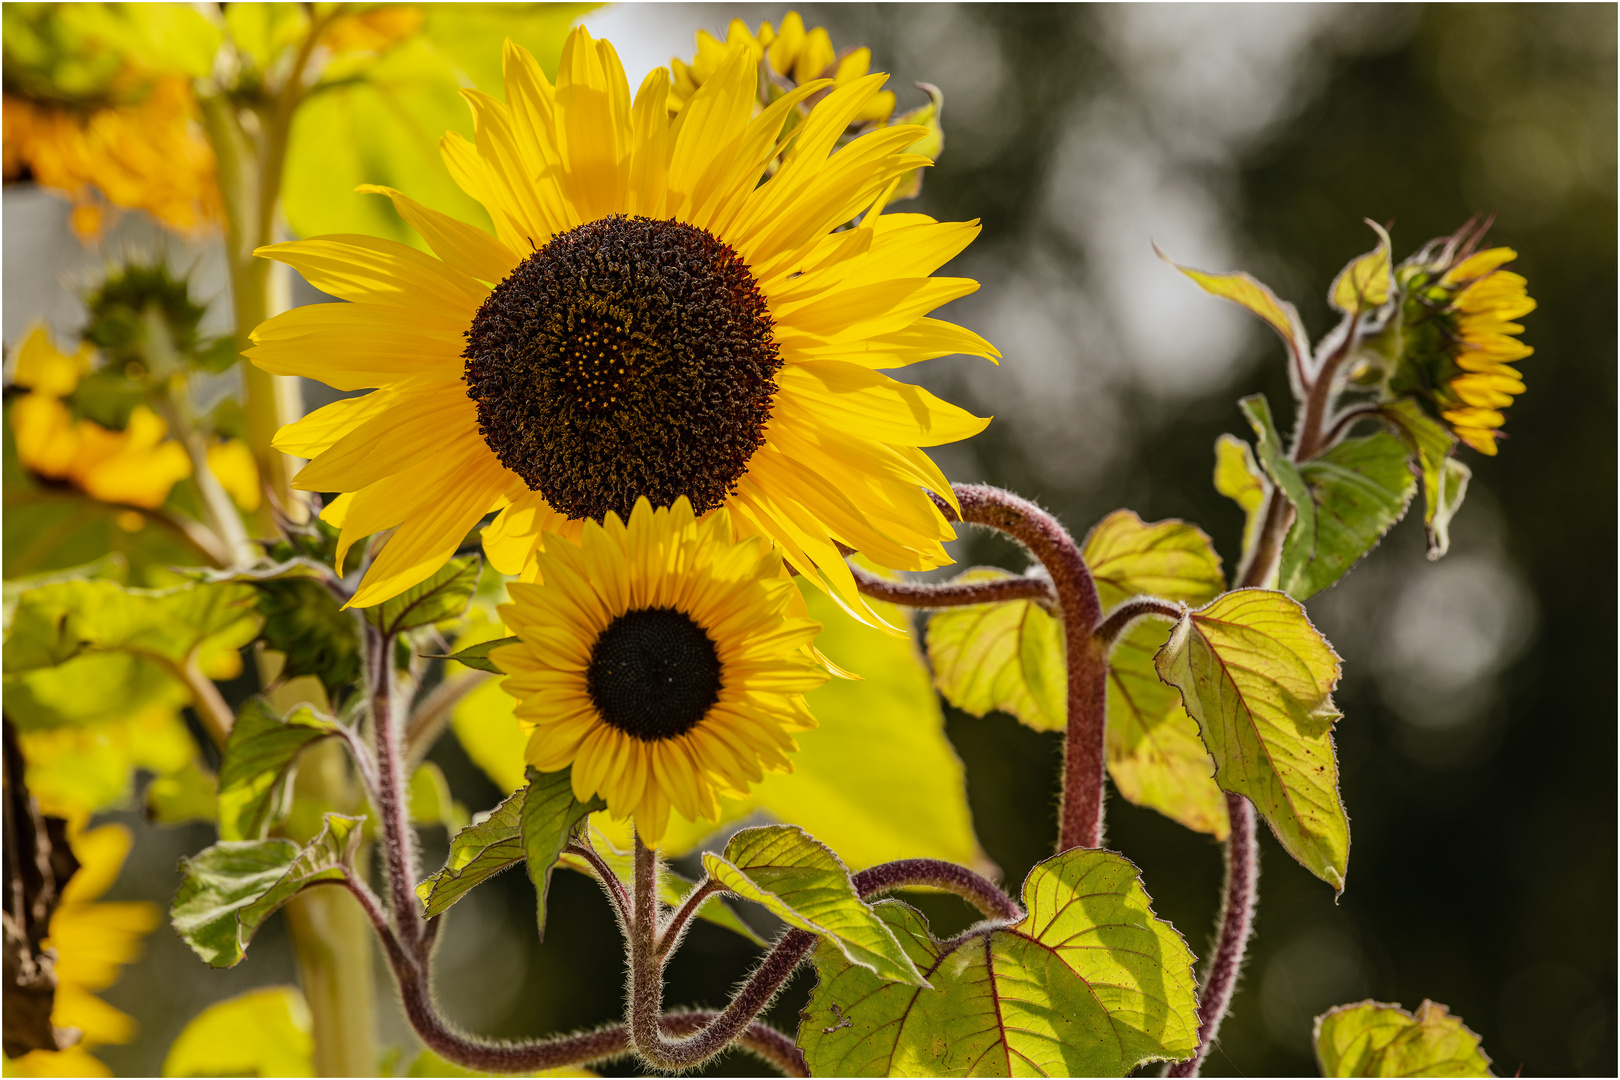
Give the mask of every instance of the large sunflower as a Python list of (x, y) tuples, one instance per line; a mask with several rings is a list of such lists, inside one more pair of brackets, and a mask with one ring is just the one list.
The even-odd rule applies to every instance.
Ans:
[[(880, 212), (894, 182), (928, 160), (902, 151), (927, 131), (893, 126), (832, 148), (887, 78), (876, 74), (830, 90), (781, 145), (788, 111), (832, 84), (812, 80), (756, 114), (753, 55), (740, 46), (671, 119), (667, 70), (652, 71), (632, 101), (616, 52), (580, 28), (567, 39), (555, 88), (526, 51), (506, 45), (506, 103), (470, 90), (477, 140), (446, 135), (443, 156), (455, 180), (490, 211), (495, 237), (380, 188), (438, 256), (377, 238), (339, 235), (271, 246), (260, 253), (293, 265), (314, 285), (352, 303), (296, 308), (258, 327), (249, 356), (263, 369), (376, 393), (335, 403), (282, 430), (276, 445), (313, 461), (295, 480), (300, 489), (343, 492), (324, 515), (342, 528), (340, 546), (396, 526), (353, 601), (376, 604), (432, 574), (486, 512), (503, 511), (482, 536), (489, 559), (502, 572), (531, 574), (545, 532), (578, 538), (583, 522), (628, 515), (640, 495), (663, 507), (684, 495), (699, 515), (726, 505), (736, 533), (767, 536), (792, 566), (863, 611), (839, 543), (899, 570), (943, 566), (953, 530), (924, 489), (951, 499), (948, 482), (921, 449), (974, 435), (987, 422), (877, 371), (946, 354), (998, 355), (980, 336), (926, 315), (978, 287), (972, 280), (928, 276), (973, 240), (979, 225)], [(781, 154), (782, 166), (761, 184), (766, 163)]]
[(719, 818), (718, 795), (741, 796), (768, 771), (789, 772), (787, 753), (797, 749), (790, 733), (816, 726), (802, 696), (827, 678), (809, 651), (820, 624), (797, 615), (804, 607), (793, 581), (782, 573), (780, 555), (756, 537), (735, 542), (724, 509), (698, 521), (684, 495), (671, 507), (654, 510), (646, 498), (637, 500), (627, 525), (610, 509), (603, 524), (585, 523), (578, 546), (568, 540), (550, 544), (538, 556), (535, 584), (514, 583), (500, 616), (521, 642), (492, 650), (491, 657), (508, 675), (502, 686), (517, 699), (516, 716), (534, 729), (526, 748), (526, 761), (545, 772), (572, 766), (572, 787), (581, 800), (600, 794), (615, 817), (631, 816), (645, 842), (655, 845), (665, 833), (671, 808), (688, 820)]

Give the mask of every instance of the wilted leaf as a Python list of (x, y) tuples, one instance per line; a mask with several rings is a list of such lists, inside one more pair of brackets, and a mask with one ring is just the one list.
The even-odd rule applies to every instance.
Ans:
[(550, 877), (559, 857), (578, 826), (590, 812), (606, 809), (606, 803), (596, 796), (582, 803), (574, 796), (571, 780), (571, 768), (546, 774), (530, 767), (527, 771), (528, 782), (520, 813), (522, 844), (526, 856), (528, 873), (537, 893), (537, 924), (540, 937), (544, 937)]
[(292, 985), (260, 988), (210, 1005), (191, 1020), (171, 1044), (161, 1071), (165, 1077), (271, 1076), (298, 1077), (315, 1076), (311, 1019), (303, 995)]
[(1295, 357), (1305, 357), (1309, 352), (1308, 340), (1294, 304), (1280, 301), (1269, 288), (1248, 274), (1243, 272), (1209, 273), (1183, 266), (1173, 260), (1155, 245), (1155, 250), (1159, 257), (1180, 271), (1209, 293), (1237, 304), (1263, 320), (1277, 332)]
[(723, 856), (705, 852), (701, 859), (709, 876), (736, 894), (760, 904), (792, 926), (811, 932), (834, 944), (846, 961), (875, 973), (880, 978), (926, 987), (926, 982), (888, 927), (856, 892), (847, 869), (829, 849), (795, 826), (769, 826), (741, 830), (728, 842)]
[(1168, 620), (1150, 617), (1135, 622), (1114, 644), (1110, 652), (1106, 704), (1106, 745), (1108, 770), (1120, 794), (1133, 803), (1154, 809), (1187, 827), (1224, 840), (1230, 830), (1225, 799), (1214, 780), (1214, 762), (1199, 735), (1197, 726), (1183, 708), (1179, 693), (1159, 678), (1153, 658), (1168, 636)]
[(1073, 849), (1034, 866), (1023, 887), (1026, 917), (1013, 925), (976, 929), (947, 944), (933, 940), (920, 913), (898, 901), (882, 901), (874, 907), (933, 986), (931, 990), (880, 980), (823, 943), (813, 954), (819, 981), (802, 1015), (798, 1041), (814, 1076), (1123, 1076), (1147, 1061), (1186, 1059), (1197, 1048), (1197, 1005), (1191, 953), (1174, 929), (1156, 917), (1133, 864), (1111, 852)]
[(1330, 696), (1340, 674), (1339, 659), (1296, 601), (1277, 591), (1245, 589), (1228, 593), (1203, 608), (1184, 615), (1155, 659), (1158, 673), (1181, 692), (1185, 709), (1196, 721), (1216, 765), (1216, 781), (1221, 788), (1249, 798), (1271, 826), (1284, 848), (1307, 868), (1342, 892), (1349, 845), (1348, 822), (1339, 794), (1331, 725), (1340, 716)]
[(1278, 576), (1278, 587), (1301, 601), (1336, 583), (1353, 565), (1361, 559), (1404, 514), (1415, 488), (1405, 448), (1396, 437), (1382, 431), (1369, 436), (1344, 440), (1297, 469), (1305, 481), (1313, 507), (1311, 514), (1300, 514), (1284, 541)]
[(181, 862), (182, 882), (171, 908), (171, 921), (183, 940), (212, 967), (229, 968), (240, 962), (251, 939), (266, 919), (304, 888), (321, 881), (341, 880), (351, 865), (360, 841), (363, 818), (327, 813), (320, 833), (306, 847), (282, 838), (254, 841), (222, 841)]
[[(1062, 624), (1032, 601), (1017, 600), (947, 609), (932, 614), (926, 629), (927, 648), (937, 687), (952, 705), (980, 718), (996, 710), (1008, 713), (1035, 730), (1063, 730), (1067, 721), (1066, 668)], [(952, 579), (953, 583), (971, 583), (1014, 578), (1014, 574), (995, 568), (973, 568)]]
[(1350, 261), (1339, 273), (1330, 287), (1328, 295), (1329, 303), (1340, 312), (1350, 315), (1356, 315), (1382, 306), (1388, 299), (1395, 286), (1392, 270), (1391, 242), (1386, 229), (1369, 219), (1367, 223), (1379, 236), (1379, 244), (1371, 251)]
[(284, 817), (291, 805), (291, 779), (298, 756), (313, 743), (341, 733), (337, 720), (319, 715), (307, 706), (295, 709), (284, 718), (277, 715), (263, 698), (254, 698), (244, 705), (228, 737), (222, 757), (219, 777), (218, 822), (220, 839), (228, 841), (263, 839), (270, 827)]
[(1442, 1005), (1425, 1000), (1413, 1014), (1397, 1006), (1370, 1001), (1333, 1008), (1316, 1019), (1314, 1039), (1317, 1058), (1324, 1077), (1489, 1077), (1491, 1060), (1481, 1049), (1480, 1038)]
[(475, 591), (481, 568), (481, 560), (476, 554), (453, 559), (428, 579), (373, 607), (364, 609), (366, 621), (388, 636), (395, 636), (410, 630), (459, 616), (465, 610)]
[(1104, 611), (1135, 595), (1144, 594), (1194, 604), (1202, 603), (1222, 592), (1225, 582), (1220, 559), (1207, 535), (1193, 525), (1173, 519), (1147, 524), (1131, 510), (1119, 510), (1107, 516), (1094, 527), (1083, 543), (1083, 555), (1095, 582)]
[(1425, 524), (1428, 536), (1428, 559), (1437, 560), (1449, 551), (1449, 522), (1463, 501), (1471, 474), (1469, 467), (1451, 455), (1457, 440), (1444, 425), (1428, 416), (1414, 399), (1403, 398), (1382, 406), (1381, 413), (1393, 423), (1409, 445), (1422, 477), (1425, 499)]
[(431, 917), (441, 914), (479, 883), (524, 860), (521, 823), (522, 805), (526, 792), (522, 789), (504, 799), (486, 818), (463, 829), (453, 837), (445, 867), (417, 885), (415, 891), (424, 904), (424, 916)]
[(1216, 463), (1213, 484), (1217, 492), (1233, 500), (1246, 513), (1242, 543), (1244, 551), (1252, 550), (1261, 522), (1261, 513), (1271, 485), (1260, 469), (1249, 443), (1224, 432), (1216, 441)]

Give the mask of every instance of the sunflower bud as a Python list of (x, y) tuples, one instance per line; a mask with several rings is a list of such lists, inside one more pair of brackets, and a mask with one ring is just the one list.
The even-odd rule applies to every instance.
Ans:
[(126, 368), (132, 364), (150, 368), (152, 361), (151, 335), (156, 322), (169, 338), (165, 348), (187, 357), (196, 351), (199, 340), (199, 325), (205, 309), (191, 300), (186, 279), (173, 277), (160, 261), (148, 264), (132, 263), (112, 269), (102, 283), (85, 298), (90, 321), (83, 332), (84, 339), (99, 348), (108, 364)]
[(1485, 231), (1471, 223), (1452, 236), (1434, 241), (1396, 268), (1400, 315), (1384, 333), (1394, 362), (1387, 386), (1395, 396), (1413, 395), (1447, 423), (1458, 439), (1486, 455), (1494, 455), (1506, 407), (1526, 389), (1519, 372), (1511, 364), (1534, 351), (1516, 338), (1524, 329), (1515, 320), (1536, 309), (1535, 301), (1527, 295), (1525, 278), (1504, 268), (1517, 254), (1506, 246), (1474, 251)]

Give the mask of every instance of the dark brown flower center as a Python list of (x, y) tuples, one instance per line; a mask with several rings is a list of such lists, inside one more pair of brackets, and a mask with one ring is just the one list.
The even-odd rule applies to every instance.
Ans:
[(478, 410), (481, 434), (502, 462), (565, 516), (600, 520), (611, 510), (626, 519), (642, 494), (660, 508), (685, 495), (699, 514), (722, 504), (763, 440), (780, 362), (767, 306), (748, 267), (734, 251), (704, 230), (681, 222), (612, 216), (561, 233), (522, 262), (489, 296), (466, 333), (465, 379)]
[(721, 665), (715, 644), (706, 631), (688, 615), (673, 608), (653, 608), (625, 612), (613, 620), (594, 642), (586, 675), (588, 694), (605, 723), (640, 741), (656, 741), (682, 735), (698, 725), (718, 700), (721, 687)]

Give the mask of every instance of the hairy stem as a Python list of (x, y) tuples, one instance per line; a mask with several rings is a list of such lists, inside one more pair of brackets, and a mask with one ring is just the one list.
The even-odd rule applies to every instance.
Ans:
[(1130, 624), (1138, 618), (1154, 614), (1177, 621), (1182, 615), (1182, 606), (1156, 598), (1142, 597), (1123, 603), (1096, 627), (1095, 634), (1101, 641), (1106, 650)]
[(1227, 792), (1226, 800), (1231, 829), (1225, 852), (1225, 878), (1216, 949), (1201, 989), (1199, 1008), (1199, 1047), (1193, 1059), (1173, 1065), (1165, 1074), (1172, 1077), (1197, 1076), (1231, 1001), (1250, 935), (1256, 902), (1259, 867), (1256, 839), (1256, 812), (1249, 799)]
[(917, 858), (881, 864), (857, 873), (852, 880), (859, 895), (864, 899), (905, 888), (916, 887), (932, 887), (951, 892), (970, 903), (988, 918), (1009, 921), (1021, 920), (1025, 914), (1019, 904), (991, 882), (967, 868), (941, 860)]
[(400, 938), (414, 951), (422, 941), (422, 919), (413, 887), (419, 875), (414, 831), (410, 823), (402, 740), (395, 721), (395, 689), (392, 663), (393, 639), (367, 623), (365, 631), (371, 715), (375, 743), (376, 799), (388, 878), (393, 919)]
[(1106, 684), (1106, 650), (1092, 631), (1102, 615), (1097, 590), (1078, 546), (1055, 517), (1026, 500), (1000, 489), (979, 485), (955, 485), (962, 520), (998, 529), (1021, 542), (1046, 568), (1056, 594), (1064, 629), (1068, 666), (1068, 712), (1059, 849), (1101, 847), (1106, 762), (1104, 717)]
[(1051, 582), (1039, 577), (1019, 577), (971, 583), (933, 583), (891, 580), (871, 573), (851, 563), (850, 569), (861, 592), (867, 596), (909, 607), (924, 609), (937, 609), (1020, 600), (1034, 601), (1046, 608), (1057, 608), (1058, 598)]
[(769, 1004), (813, 946), (816, 937), (796, 928), (783, 936), (728, 1005), (710, 1023), (683, 1037), (670, 1038), (659, 1025), (662, 1008), (662, 959), (658, 954), (660, 932), (657, 896), (658, 856), (636, 838), (633, 897), (635, 917), (630, 930), (630, 961), (631, 975), (628, 1025), (635, 1050), (654, 1067), (672, 1071), (688, 1069), (704, 1063), (726, 1049)]

